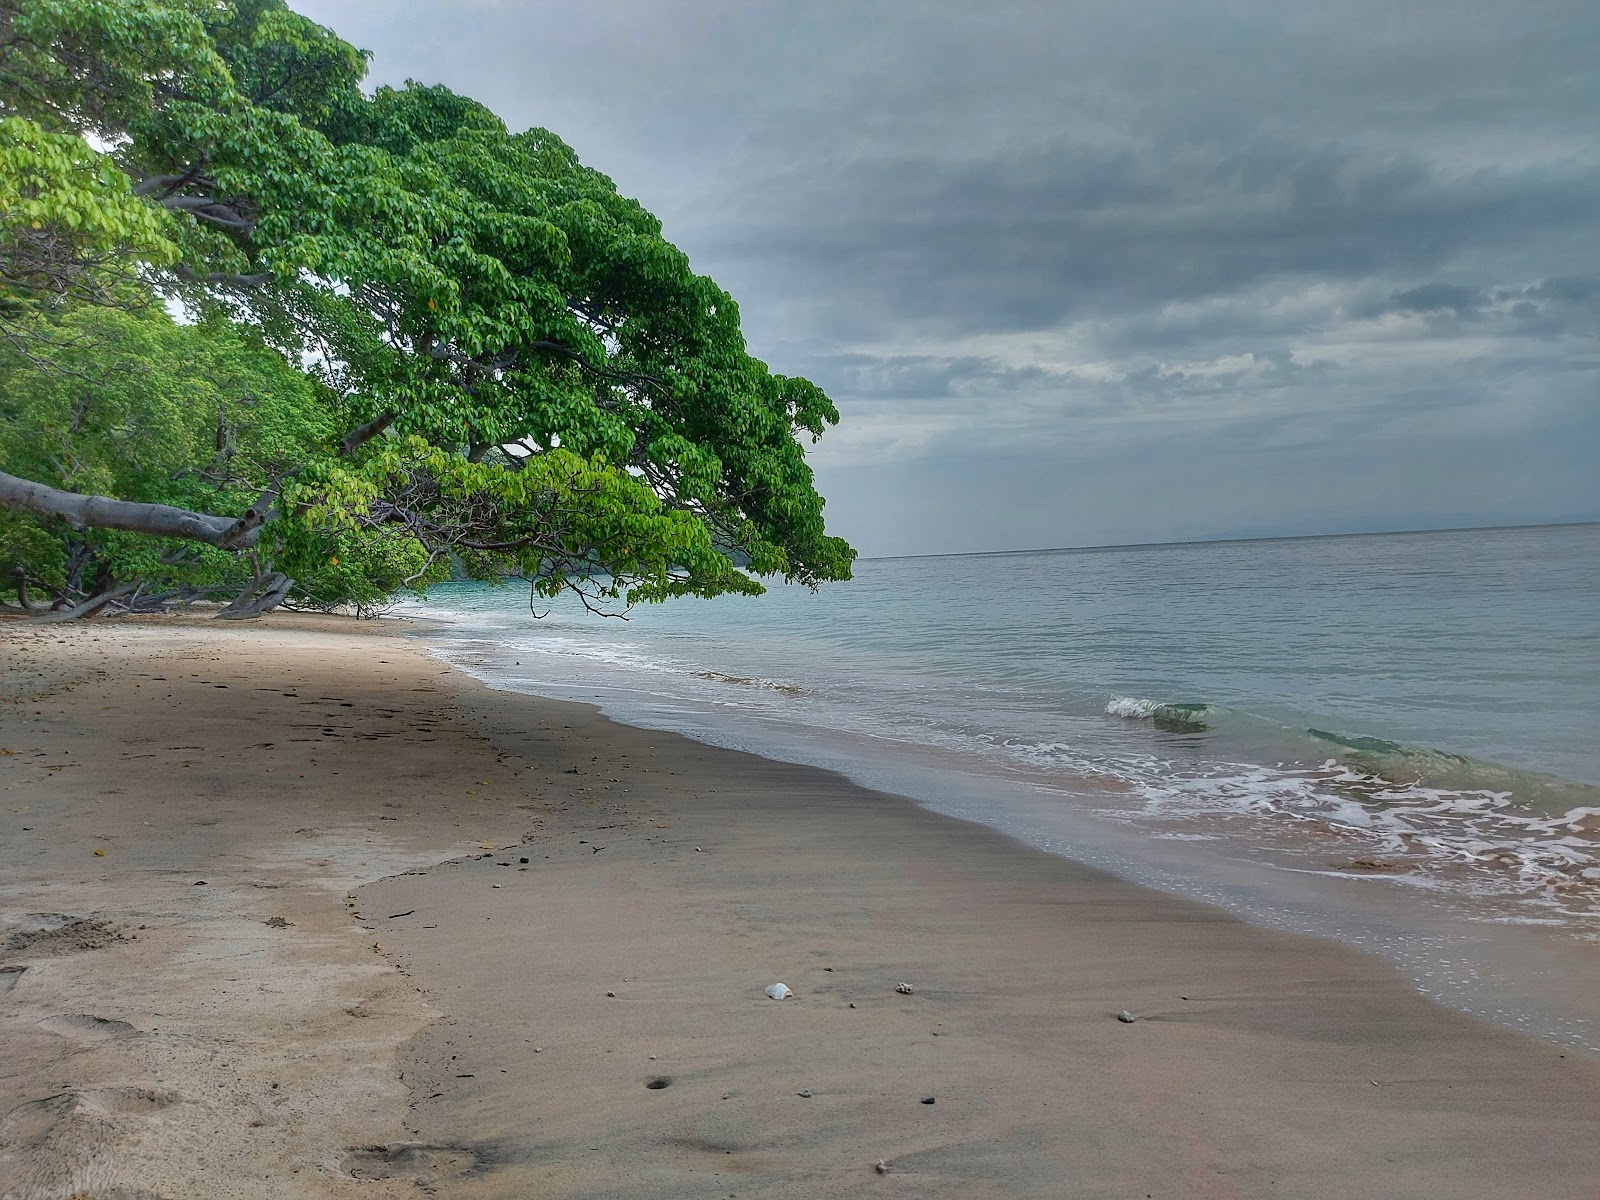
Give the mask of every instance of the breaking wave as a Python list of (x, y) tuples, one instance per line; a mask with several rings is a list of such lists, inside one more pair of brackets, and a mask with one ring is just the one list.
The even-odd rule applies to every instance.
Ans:
[(1421, 877), (1466, 870), (1494, 891), (1519, 894), (1571, 912), (1600, 910), (1600, 788), (1436, 749), (1378, 737), (1281, 725), (1219, 706), (1117, 696), (1106, 703), (1105, 714), (1176, 732), (1210, 730), (1276, 747), (1282, 757), (1275, 763), (1222, 761), (1185, 765), (1155, 756), (1141, 762), (1124, 760), (1118, 773), (1145, 803), (1144, 815), (1162, 820), (1276, 818), (1319, 828), (1351, 848), (1345, 869), (1407, 873)]

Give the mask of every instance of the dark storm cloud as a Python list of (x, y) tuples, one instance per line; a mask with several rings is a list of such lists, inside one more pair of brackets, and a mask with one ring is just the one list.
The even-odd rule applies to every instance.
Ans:
[[(837, 398), (845, 419), (814, 455), (833, 519), (871, 553), (1153, 538), (1238, 529), (1428, 519), (1426, 514), (1600, 515), (1600, 477), (1572, 449), (1600, 431), (1600, 141), (1600, 8), (1590, 0), (1329, 0), (1325, 2), (1146, 0), (606, 0), (300, 0), (304, 10), (375, 51), (376, 79), (441, 81), (488, 102), (514, 126), (551, 127), (663, 218), (667, 232), (739, 299), (752, 349), (783, 373), (811, 375)], [(1217, 486), (1195, 487), (1211, 463)]]
[(1546, 280), (1524, 291), (1523, 295), (1529, 298), (1575, 304), (1580, 304), (1600, 298), (1600, 277), (1559, 277)]
[(1387, 301), (1367, 307), (1361, 315), (1375, 317), (1390, 313), (1406, 313), (1417, 314), (1450, 313), (1463, 319), (1480, 315), (1490, 302), (1490, 296), (1481, 289), (1445, 283), (1432, 283), (1394, 293)]
[(1537, 230), (1538, 241), (1576, 235), (1595, 224), (1600, 170), (1532, 179), (1497, 171), (1449, 179), (1421, 164), (1280, 146), (1251, 151), (1249, 166), (1215, 159), (1221, 148), (1184, 148), (1147, 160), (1061, 148), (1052, 152), (958, 164), (891, 161), (851, 164), (824, 185), (802, 189), (793, 177), (763, 182), (759, 191), (771, 197), (759, 226), (736, 221), (726, 230), (723, 253), (748, 259), (819, 298), (819, 318), (876, 331), (912, 324), (944, 334), (1048, 328), (1080, 317), (1150, 310), (1163, 304), (1230, 295), (1273, 282), (1427, 278), (1466, 251), (1504, 245), (1507, 231)]
[(941, 357), (930, 355), (901, 355), (881, 357), (855, 354), (822, 357), (811, 360), (812, 372), (837, 381), (836, 388), (865, 398), (930, 400), (961, 395), (1007, 393), (1071, 383), (1070, 373), (1047, 370), (1038, 366), (1010, 366), (993, 357)]

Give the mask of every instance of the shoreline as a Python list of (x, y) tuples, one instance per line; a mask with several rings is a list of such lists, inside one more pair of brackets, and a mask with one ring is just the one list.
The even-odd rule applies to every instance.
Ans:
[(1143, 813), (1127, 780), (1112, 776), (1038, 771), (971, 758), (959, 750), (868, 735), (763, 711), (757, 717), (643, 686), (648, 680), (617, 673), (603, 660), (581, 660), (593, 673), (585, 680), (570, 667), (504, 671), (485, 663), (474, 647), (484, 643), (475, 627), (434, 613), (412, 634), (433, 656), (493, 690), (591, 706), (620, 725), (677, 734), (697, 743), (839, 774), (864, 789), (903, 798), (928, 811), (1003, 833), (1029, 846), (1113, 873), (1128, 882), (1219, 908), (1260, 927), (1327, 939), (1382, 958), (1407, 976), (1421, 993), (1450, 1007), (1579, 1052), (1600, 1055), (1600, 956), (1594, 953), (1593, 921), (1578, 925), (1572, 917), (1543, 923), (1541, 909), (1499, 896), (1459, 890), (1467, 881), (1453, 877), (1437, 893), (1407, 871), (1391, 873), (1358, 831), (1314, 819), (1242, 828), (1239, 814), (1159, 818)]
[[(338, 619), (280, 617), (242, 628), (179, 620), (66, 628), (1, 625), (8, 691), (28, 700), (0, 708), (5, 924), (0, 927), (0, 1197), (89, 1193), (412, 1196), (420, 1183), (459, 1196), (765, 1194), (802, 1183), (815, 1195), (892, 1194), (1262, 1196), (1591, 1196), (1600, 1165), (1600, 1064), (1432, 1003), (1381, 961), (1339, 945), (1262, 929), (821, 772), (613, 723), (586, 706), (487, 689), (403, 637)], [(798, 997), (774, 1004), (759, 989), (781, 979)]]

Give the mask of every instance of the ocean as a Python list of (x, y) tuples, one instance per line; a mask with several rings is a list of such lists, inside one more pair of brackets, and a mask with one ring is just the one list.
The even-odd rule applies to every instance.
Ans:
[(1263, 923), (1352, 938), (1390, 956), (1439, 998), (1582, 1044), (1600, 1043), (1586, 1016), (1502, 978), (1532, 941), (1508, 942), (1504, 929), (1536, 930), (1600, 949), (1600, 524), (861, 560), (854, 581), (817, 590), (777, 585), (759, 599), (682, 600), (605, 619), (571, 603), (531, 609), (526, 587), (444, 584), (402, 611), (438, 618), (423, 634), (442, 656), (494, 686), (591, 702), (621, 721), (676, 730), (705, 741), (824, 767), (1146, 882), (1215, 902)]

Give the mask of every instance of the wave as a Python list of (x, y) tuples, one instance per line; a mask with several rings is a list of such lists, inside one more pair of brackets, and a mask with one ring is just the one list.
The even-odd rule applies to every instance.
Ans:
[(1188, 702), (1167, 702), (1131, 697), (1115, 696), (1107, 703), (1104, 710), (1107, 715), (1131, 719), (1147, 719), (1159, 728), (1180, 732), (1205, 730), (1210, 727), (1206, 718), (1213, 713), (1213, 706), (1204, 703)]
[[(1453, 867), (1493, 873), (1524, 894), (1531, 892), (1549, 903), (1591, 911), (1600, 904), (1600, 788), (1397, 740), (1280, 724), (1221, 706), (1116, 696), (1105, 705), (1105, 714), (1181, 733), (1208, 731), (1214, 739), (1202, 764), (1181, 765), (1155, 757), (1120, 774), (1146, 802), (1148, 815), (1169, 818), (1291, 817), (1367, 843), (1371, 852), (1354, 857), (1346, 869), (1422, 871)], [(1274, 747), (1277, 763), (1227, 761), (1235, 744)]]
[(756, 687), (771, 690), (790, 695), (809, 695), (811, 690), (800, 685), (753, 676), (730, 675), (715, 671), (692, 671), (695, 677), (713, 682)]
[(1335, 763), (1367, 773), (1375, 782), (1387, 785), (1421, 785), (1465, 792), (1507, 793), (1518, 806), (1554, 817), (1579, 803), (1590, 803), (1600, 796), (1600, 788), (1441, 749), (1376, 736), (1339, 732), (1313, 726), (1291, 726), (1217, 704), (1113, 696), (1104, 707), (1105, 714), (1125, 719), (1146, 721), (1157, 728), (1178, 732), (1213, 732), (1221, 739), (1238, 738), (1259, 749), (1272, 748), (1288, 765), (1303, 766)]

